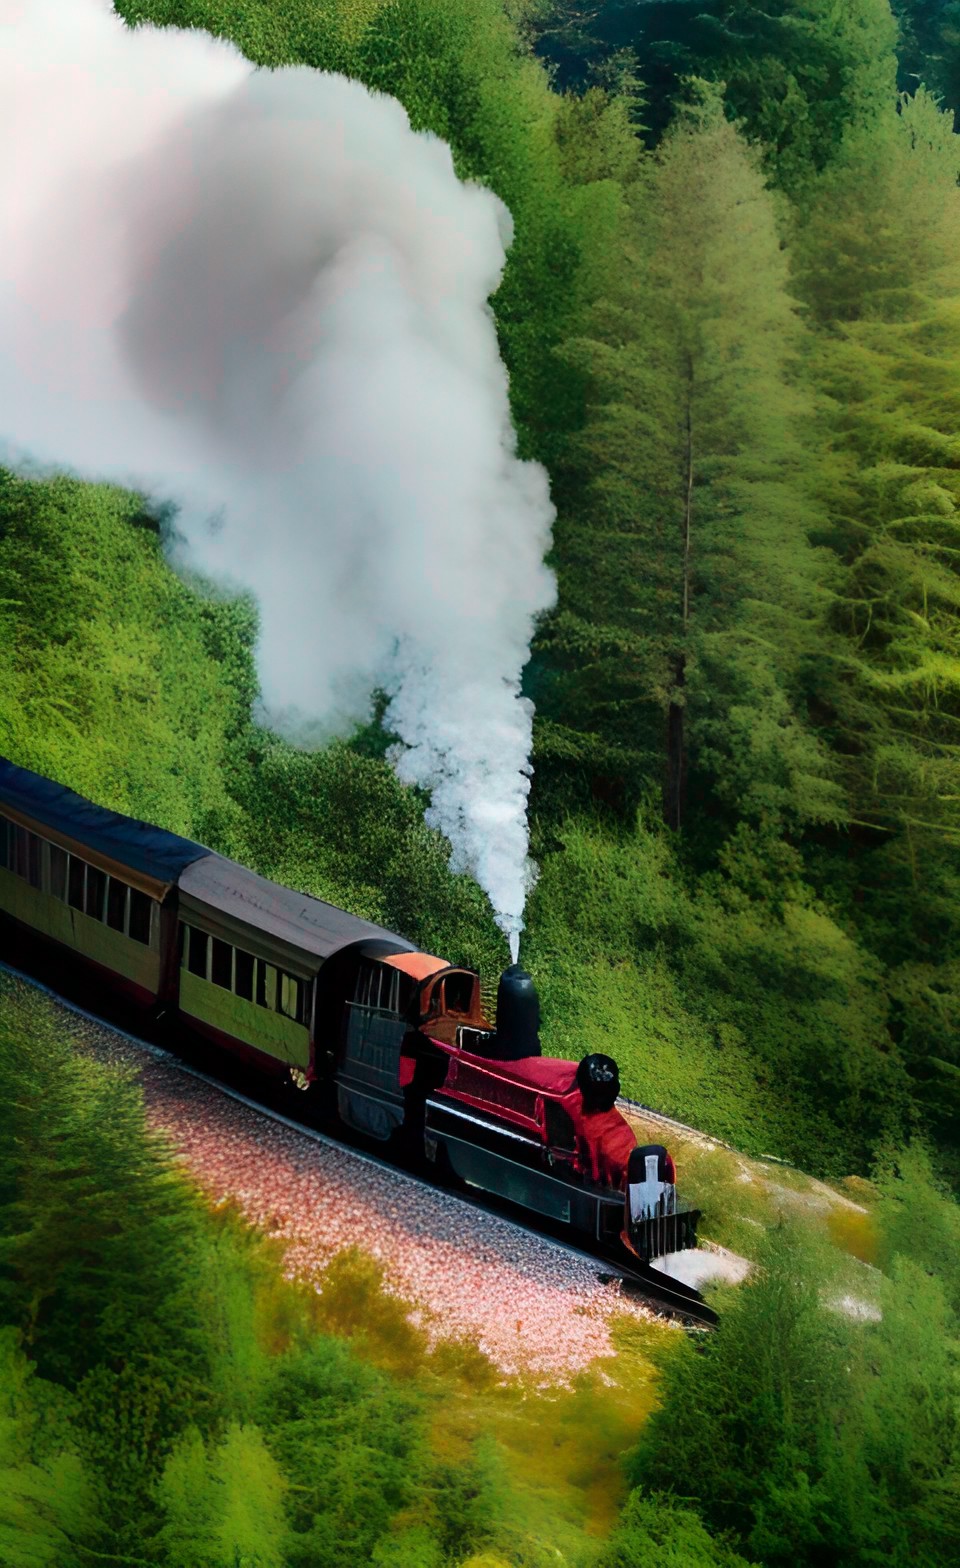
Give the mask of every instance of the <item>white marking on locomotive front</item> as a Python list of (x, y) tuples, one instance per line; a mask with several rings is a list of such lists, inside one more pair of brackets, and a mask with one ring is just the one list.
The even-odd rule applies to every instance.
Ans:
[(630, 1182), (629, 1187), (631, 1217), (636, 1222), (659, 1215), (672, 1214), (676, 1207), (676, 1190), (674, 1184), (661, 1181), (658, 1176), (659, 1154), (648, 1154), (645, 1158), (645, 1176), (642, 1182)]

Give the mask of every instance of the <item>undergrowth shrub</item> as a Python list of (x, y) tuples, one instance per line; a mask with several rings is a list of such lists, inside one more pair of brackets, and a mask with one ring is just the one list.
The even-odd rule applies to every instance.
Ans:
[(960, 1417), (955, 1394), (960, 1362), (960, 1320), (951, 1298), (953, 1265), (946, 1259), (946, 1284), (931, 1271), (932, 1254), (957, 1226), (957, 1206), (932, 1183), (921, 1154), (907, 1151), (899, 1171), (881, 1177), (884, 1193), (876, 1214), (884, 1269), (876, 1303), (869, 1301), (871, 1277), (846, 1268), (826, 1242), (793, 1220), (765, 1235), (753, 1277), (735, 1291), (723, 1291), (720, 1327), (698, 1345), (674, 1342), (662, 1362), (662, 1403), (647, 1425), (631, 1461), (631, 1478), (643, 1491), (676, 1489), (679, 1480), (707, 1526), (747, 1556), (768, 1565), (857, 1568), (878, 1562), (936, 1568), (952, 1558), (958, 1527), (956, 1502), (960, 1463)]

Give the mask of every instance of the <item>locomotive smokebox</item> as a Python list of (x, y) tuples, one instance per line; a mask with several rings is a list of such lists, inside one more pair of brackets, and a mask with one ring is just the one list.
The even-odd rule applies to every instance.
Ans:
[(581, 1092), (584, 1111), (587, 1115), (612, 1110), (620, 1093), (619, 1069), (615, 1060), (603, 1054), (593, 1053), (584, 1057), (577, 1068), (576, 1081)]
[(539, 999), (531, 975), (516, 963), (503, 972), (499, 982), (496, 1013), (496, 1054), (498, 1059), (506, 1061), (541, 1055), (539, 1035), (540, 1017)]

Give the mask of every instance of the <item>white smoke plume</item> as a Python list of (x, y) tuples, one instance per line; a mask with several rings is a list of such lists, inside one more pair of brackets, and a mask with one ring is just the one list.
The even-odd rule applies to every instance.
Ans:
[(543, 563), (554, 515), (543, 469), (516, 459), (506, 382), (487, 299), (498, 285), (512, 228), (509, 212), (490, 192), (457, 180), (447, 145), (412, 129), (400, 104), (350, 81), (302, 68), (257, 72), (230, 46), (196, 33), (125, 27), (106, 0), (0, 0), (0, 463), (113, 479), (179, 506), (188, 563), (216, 579), (255, 590), (261, 613), (260, 672), (265, 709), (277, 727), (337, 729), (366, 716), (375, 686), (390, 694), (387, 723), (402, 739), (394, 764), (401, 778), (431, 790), (430, 821), (450, 837), (454, 865), (478, 877), (515, 952), (531, 870), (526, 823), (532, 708), (519, 691), (535, 618), (554, 601), (554, 580)]

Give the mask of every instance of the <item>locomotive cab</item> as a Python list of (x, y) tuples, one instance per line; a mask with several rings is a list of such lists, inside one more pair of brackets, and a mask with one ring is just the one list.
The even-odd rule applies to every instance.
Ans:
[(422, 981), (414, 1008), (414, 1020), (418, 1027), (430, 1037), (454, 1045), (459, 1044), (459, 1032), (464, 1029), (488, 1034), (490, 1026), (483, 1012), (479, 977), (474, 971), (446, 965), (437, 959), (438, 970)]
[(339, 1023), (329, 1048), (329, 1063), (336, 1090), (338, 1115), (343, 1122), (368, 1136), (387, 1142), (403, 1129), (406, 1139), (415, 1138), (420, 1117), (416, 1101), (444, 1078), (447, 1048), (457, 1046), (461, 1031), (472, 1030), (476, 1035), (489, 1028), (481, 1008), (479, 976), (422, 952), (392, 950), (384, 942), (360, 944), (342, 958), (334, 991), (341, 996)]

